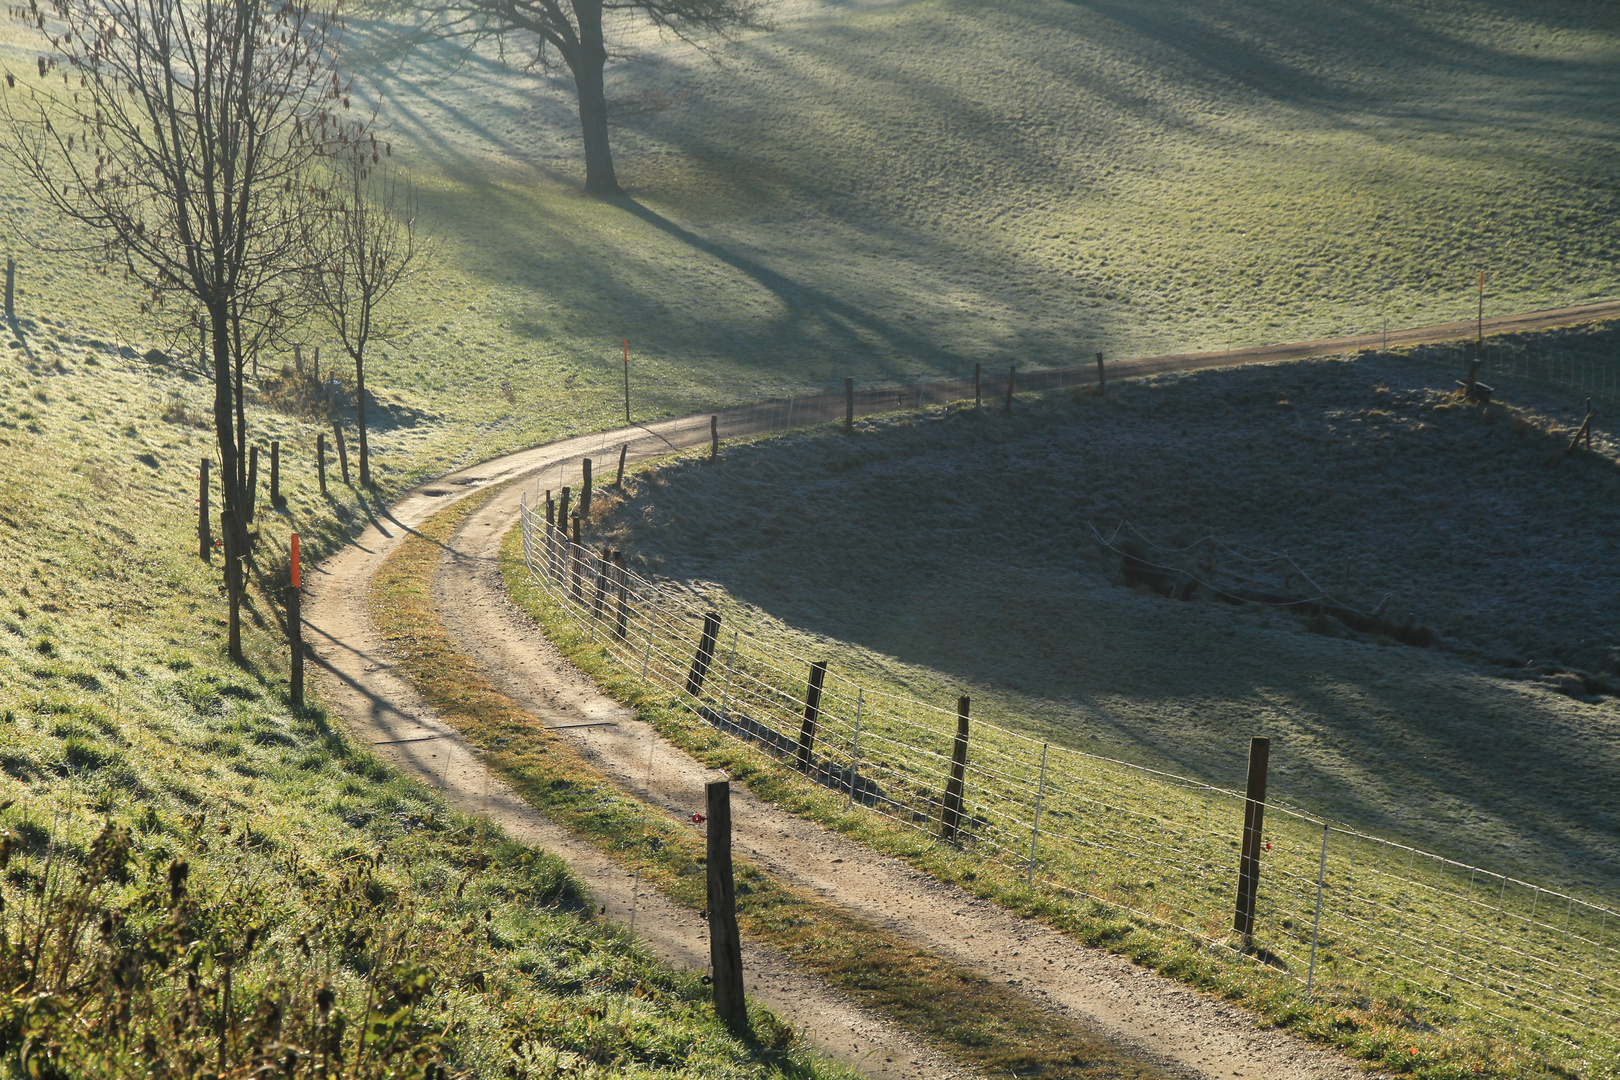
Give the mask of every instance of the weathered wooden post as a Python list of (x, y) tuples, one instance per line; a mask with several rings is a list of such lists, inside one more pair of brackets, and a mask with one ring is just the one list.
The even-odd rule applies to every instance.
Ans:
[(1099, 388), (1099, 396), (1106, 394), (1106, 374), (1104, 364), (1104, 353), (1100, 351), (1096, 353), (1096, 361), (1098, 374)]
[(570, 518), (572, 529), (572, 542), (569, 546), (569, 556), (571, 595), (576, 602), (583, 603), (582, 577), (583, 573), (583, 549), (581, 541), (581, 516), (576, 510)]
[(628, 444), (626, 443), (621, 445), (621, 452), (619, 457), (616, 480), (614, 486), (622, 491), (627, 454)]
[(958, 703), (957, 728), (952, 750), (950, 771), (942, 805), (940, 839), (954, 843), (959, 836), (963, 806), (963, 796), (968, 743), (970, 698), (962, 695)]
[(1004, 410), (1009, 413), (1011, 412), (1013, 400), (1016, 371), (1016, 364), (1010, 365)]
[(259, 448), (256, 443), (249, 446), (249, 458), (247, 476), (247, 488), (245, 493), (244, 514), (244, 522), (251, 523), (255, 515), (256, 505), (256, 490)]
[(704, 615), (699, 644), (686, 680), (685, 691), (689, 696), (697, 697), (700, 693), (715, 651), (721, 618), (718, 613), (709, 612)]
[(718, 416), (711, 416), (710, 422), (711, 436), (711, 451), (710, 464), (717, 462), (718, 456), (719, 441), (718, 428)]
[(206, 562), (211, 561), (213, 542), (210, 523), (209, 496), (209, 484), (210, 460), (205, 457), (200, 459), (198, 511), (199, 558)]
[(707, 897), (714, 1003), (717, 1016), (733, 1030), (747, 1029), (748, 1021), (744, 992), (739, 930), (737, 926), (731, 844), (731, 820), (729, 780), (720, 780), (706, 784), (707, 833), (706, 839)]
[(1243, 935), (1245, 948), (1251, 947), (1255, 920), (1260, 869), (1260, 856), (1266, 793), (1269, 752), (1269, 737), (1252, 737), (1249, 755), (1244, 822), (1242, 835), (1234, 930)]
[(350, 476), (344, 436), (340, 424), (334, 423), (335, 442), (339, 458), (342, 480), (345, 485), (350, 485)]
[(600, 620), (605, 612), (608, 584), (611, 564), (610, 560), (611, 552), (609, 548), (604, 545), (597, 556), (597, 568), (592, 616), (594, 620)]
[(622, 553), (615, 549), (611, 556), (614, 568), (617, 592), (615, 636), (621, 640), (626, 639), (629, 610), (628, 603), (628, 573)]
[(855, 406), (854, 397), (854, 379), (846, 376), (844, 380), (846, 403), (846, 415), (844, 429), (846, 434), (852, 433)]
[(975, 408), (981, 408), (982, 402), (981, 363), (976, 362), (974, 366), (973, 381)]
[(565, 485), (561, 490), (556, 521), (556, 532), (554, 536), (552, 578), (560, 589), (563, 585), (567, 570), (569, 509), (571, 489)]
[(320, 495), (327, 496), (327, 490), (325, 466), (326, 461), (325, 456), (326, 451), (324, 433), (318, 433), (316, 449), (317, 469)]
[(579, 504), (580, 516), (585, 519), (589, 518), (592, 499), (593, 482), (592, 477), (592, 460), (586, 457), (582, 462), (582, 468), (583, 476)]
[(304, 661), (301, 628), (301, 592), (300, 539), (298, 533), (292, 533), (290, 540), (290, 584), (286, 591), (286, 613), (288, 642), (290, 653), (290, 702), (295, 707), (301, 707), (304, 702)]
[(279, 441), (272, 441), (270, 445), (270, 496), (272, 508), (280, 508), (286, 506), (286, 499), (279, 491)]
[(810, 773), (813, 756), (813, 750), (819, 723), (819, 709), (827, 666), (827, 661), (818, 661), (811, 664), (805, 699), (805, 710), (797, 745), (797, 763), (801, 772)]

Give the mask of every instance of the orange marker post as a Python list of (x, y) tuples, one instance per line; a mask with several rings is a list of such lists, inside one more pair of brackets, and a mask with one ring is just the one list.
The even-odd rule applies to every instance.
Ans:
[(301, 562), (300, 539), (296, 532), (290, 536), (290, 584), (286, 590), (286, 617), (287, 633), (290, 652), (290, 704), (300, 708), (304, 703), (304, 687), (303, 652), (301, 629)]

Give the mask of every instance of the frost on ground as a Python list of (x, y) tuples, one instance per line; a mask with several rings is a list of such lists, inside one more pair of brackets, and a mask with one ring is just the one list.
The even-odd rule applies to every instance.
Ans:
[[(647, 569), (690, 585), (793, 650), (867, 680), (948, 705), (960, 688), (974, 694), (976, 715), (1084, 748), (1239, 787), (1249, 734), (1273, 737), (1273, 788), (1283, 800), (1499, 870), (1609, 887), (1620, 881), (1620, 826), (1607, 796), (1620, 776), (1620, 703), (1550, 669), (1578, 669), (1607, 684), (1620, 684), (1620, 468), (1601, 421), (1592, 453), (1564, 454), (1583, 405), (1569, 395), (1497, 378), (1498, 402), (1485, 409), (1457, 400), (1452, 368), (1403, 356), (1371, 355), (1164, 377), (1055, 401), (1019, 402), (1013, 415), (953, 407), (862, 424), (853, 439), (824, 430), (727, 448), (719, 468), (681, 458), (635, 480), (626, 502), (610, 505), (597, 529)], [(1257, 560), (1241, 569), (1284, 588), (1279, 552), (1352, 607), (1386, 611), (1432, 628), (1456, 649), (1416, 649), (1273, 608), (1175, 601), (1124, 586), (1117, 557), (1094, 544), (1088, 521), (1107, 533), (1124, 520), (1165, 546), (1191, 545), (1210, 535)], [(1587, 333), (1589, 346), (1620, 337), (1614, 327)]]

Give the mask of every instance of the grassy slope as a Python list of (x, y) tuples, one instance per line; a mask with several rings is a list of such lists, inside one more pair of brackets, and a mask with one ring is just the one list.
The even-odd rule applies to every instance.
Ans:
[[(435, 144), (427, 216), (468, 239), (464, 265), (499, 297), (500, 321), (539, 355), (559, 350), (581, 402), (613, 400), (619, 339), (631, 338), (638, 399), (650, 409), (828, 385), (847, 373), (864, 381), (961, 370), (975, 361), (1053, 362), (1102, 349), (1112, 355), (1279, 340), (1472, 314), (1475, 271), (1490, 272), (1489, 310), (1525, 309), (1616, 291), (1615, 94), (1620, 25), (1591, 5), (1322, 3), (1306, 19), (1259, 3), (984, 4), (925, 0), (837, 13), (743, 40), (718, 68), (679, 50), (657, 51), (610, 74), (610, 92), (624, 104), (614, 138), (631, 201), (608, 207), (572, 197), (575, 162), (565, 86), (523, 96), (477, 65), (434, 88), (457, 105), (452, 122), (396, 89), (408, 136)], [(657, 92), (670, 107), (637, 112)], [(467, 167), (482, 152), (500, 167)]]
[[(1250, 734), (1271, 735), (1276, 798), (1493, 869), (1610, 895), (1620, 882), (1620, 824), (1604, 807), (1620, 772), (1612, 747), (1620, 703), (1584, 703), (1507, 670), (1321, 626), (1275, 611), (1173, 602), (1124, 588), (1085, 523), (1109, 532), (1123, 519), (1171, 546), (1197, 544), (1210, 533), (1243, 552), (1282, 551), (1339, 594), (1346, 559), (1354, 559), (1348, 601), (1370, 611), (1382, 598), (1472, 649), (1616, 671), (1613, 548), (1620, 484), (1610, 441), (1598, 456), (1564, 460), (1568, 435), (1547, 435), (1557, 397), (1497, 380), (1511, 404), (1480, 413), (1449, 401), (1450, 369), (1392, 356), (1208, 372), (1124, 385), (1104, 403), (1087, 396), (1020, 407), (1016, 414), (933, 411), (871, 422), (855, 439), (812, 431), (730, 448), (720, 470), (687, 456), (637, 480), (627, 503), (607, 502), (600, 534), (656, 572), (675, 577), (801, 656), (830, 657), (847, 676), (948, 706), (959, 691), (973, 694), (975, 715), (1072, 746), (1238, 787)], [(1283, 586), (1274, 557), (1246, 566), (1222, 552), (1219, 577), (1247, 570), (1272, 590)]]
[[(9, 840), (0, 935), (0, 1076), (19, 1068), (18, 1052), (52, 1051), (63, 1076), (120, 1074), (155, 1060), (242, 1076), (277, 1031), (290, 1044), (312, 1049), (346, 1016), (352, 1076), (380, 1071), (352, 1058), (369, 1006), (420, 998), (400, 1019), (396, 1076), (417, 1076), (440, 1061), (458, 1075), (552, 1075), (557, 1067), (584, 1075), (845, 1075), (807, 1060), (786, 1030), (761, 1014), (762, 1042), (743, 1044), (714, 1022), (696, 976), (676, 975), (649, 958), (623, 933), (597, 923), (563, 864), (450, 814), (433, 793), (403, 780), (349, 741), (320, 709), (290, 710), (276, 609), (257, 598), (247, 615), (245, 671), (224, 661), (218, 572), (196, 559), (191, 507), (197, 455), (208, 452), (208, 436), (178, 416), (171, 395), (195, 395), (197, 387), (79, 347), (68, 349), (44, 323), (24, 332), (39, 362), (16, 350), (0, 383), (0, 536), (0, 830)], [(27, 982), (29, 929), (71, 913), (75, 876), (93, 863), (91, 842), (107, 824), (133, 831), (126, 867), (92, 890), (82, 932), (43, 950), (46, 960), (71, 964), (62, 975)], [(264, 569), (275, 579), (289, 529), (302, 527), (319, 551), (357, 511), (353, 494), (321, 501), (306, 470), (291, 470), (289, 509), (260, 516)], [(118, 962), (141, 972), (127, 1044), (115, 1040)], [(170, 903), (167, 876), (174, 859), (190, 863), (190, 907)], [(322, 1027), (317, 994), (324, 983), (336, 990), (335, 1010)], [(198, 972), (198, 1000), (188, 1005), (187, 970)], [(215, 1030), (234, 991), (226, 1035)], [(293, 422), (261, 415), (261, 428)], [(407, 987), (421, 973), (429, 991)]]
[[(614, 69), (613, 92), (621, 101), (660, 88), (674, 107), (620, 115), (620, 164), (636, 199), (608, 205), (577, 198), (573, 122), (559, 93), (477, 62), (434, 83), (431, 57), (390, 81), (384, 95), (441, 249), (402, 301), (409, 333), (377, 357), (371, 380), (390, 412), (375, 440), (386, 493), (416, 476), (610, 419), (617, 412), (617, 340), (633, 338), (638, 415), (821, 385), (848, 372), (868, 381), (1010, 356), (1040, 363), (1094, 348), (1123, 352), (1283, 337), (1468, 311), (1467, 276), (1481, 261), (1493, 270), (1493, 307), (1528, 307), (1615, 291), (1614, 16), (1589, 5), (1319, 5), (1311, 22), (1279, 22), (1266, 6), (914, 3), (857, 11), (744, 41), (720, 71), (671, 49)], [(209, 440), (183, 417), (207, 414), (205, 385), (118, 366), (115, 347), (166, 344), (121, 284), (52, 249), (72, 240), (6, 176), (0, 178), (0, 244), (20, 258), (20, 334), (10, 350), (0, 459), (10, 631), (0, 669), (9, 706), (7, 787), (32, 793), (6, 813), (38, 820), (69, 779), (97, 815), (139, 799), (153, 803), (157, 822), (137, 842), (146, 856), (203, 851), (180, 821), (197, 799), (216, 816), (277, 818), (335, 884), (335, 858), (416, 814), (412, 801), (308, 717), (290, 722), (274, 688), (270, 637), (250, 633), (258, 668), (244, 676), (221, 664), (215, 579), (187, 559), (193, 467)], [(265, 529), (270, 558), (294, 523), (322, 548), (362, 511), (349, 493), (321, 503), (305, 473), (313, 426), (254, 409), (255, 437), (281, 437), (297, 455), (290, 512)], [(8, 27), (3, 58), (26, 81), (32, 55)], [(498, 1023), (500, 1005), (461, 1001), (470, 1024)], [(466, 854), (430, 845), (419, 866), (452, 865)]]

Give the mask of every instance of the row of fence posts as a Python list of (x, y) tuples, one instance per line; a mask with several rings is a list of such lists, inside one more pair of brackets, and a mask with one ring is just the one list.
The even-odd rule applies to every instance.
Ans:
[[(210, 521), (210, 485), (211, 459), (201, 458), (199, 471), (198, 520), (199, 558), (210, 561), (214, 544)], [(256, 444), (249, 447), (246, 493), (247, 501), (242, 510), (243, 521), (251, 523), (256, 513), (258, 475), (260, 447)], [(278, 509), (286, 506), (287, 500), (281, 491), (281, 443), (272, 440), (269, 446), (270, 469), (269, 476), (269, 496), (271, 505)], [(320, 494), (327, 495), (326, 467), (328, 455), (326, 437), (324, 431), (316, 436), (316, 470)], [(334, 424), (333, 432), (342, 481), (346, 486), (351, 483), (346, 444), (341, 426)]]
[[(1242, 936), (1245, 950), (1252, 949), (1259, 893), (1270, 742), (1265, 736), (1251, 739), (1244, 806), (1233, 930)], [(965, 695), (958, 699), (950, 762), (941, 797), (937, 837), (945, 843), (960, 844), (965, 820), (965, 785), (970, 739), (970, 698)], [(828, 661), (811, 662), (803, 698), (803, 717), (794, 747), (795, 767), (806, 776), (815, 774), (814, 756), (821, 718), (821, 705)], [(701, 698), (719, 647), (721, 615), (711, 611), (704, 613), (697, 644), (682, 687), (687, 698)], [(604, 551), (598, 558), (598, 578), (592, 620), (602, 619), (606, 577), (611, 568), (617, 574), (618, 610), (613, 634), (622, 640), (627, 636), (627, 576), (619, 553)], [(1032, 885), (1038, 854), (1041, 815), (1047, 786), (1050, 745), (1043, 742), (1026, 870), (1026, 884)], [(864, 710), (864, 690), (859, 690), (852, 734), (846, 808), (854, 803), (860, 784), (860, 739)], [(569, 588), (576, 602), (583, 603), (576, 567), (590, 554), (575, 540), (567, 554)], [(1327, 835), (1325, 827), (1312, 936), (1311, 965), (1307, 993), (1313, 980), (1322, 883), (1325, 874)], [(719, 717), (728, 720), (731, 677), (736, 655), (736, 635), (734, 631)], [(645, 642), (641, 676), (646, 677), (656, 619), (656, 606)], [(553, 580), (561, 579), (554, 554), (551, 569)], [(562, 506), (567, 506), (568, 490), (564, 488)]]

